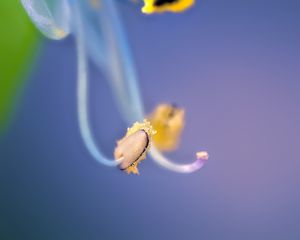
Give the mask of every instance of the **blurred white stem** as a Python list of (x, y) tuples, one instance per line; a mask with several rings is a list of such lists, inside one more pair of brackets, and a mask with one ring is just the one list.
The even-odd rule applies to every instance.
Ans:
[(77, 45), (78, 75), (77, 97), (78, 103), (78, 116), (79, 124), (81, 135), (86, 146), (90, 153), (98, 162), (107, 166), (115, 166), (119, 164), (122, 159), (117, 161), (106, 158), (102, 152), (97, 147), (93, 138), (89, 124), (89, 120), (88, 105), (89, 107), (88, 98), (88, 82), (87, 63), (85, 45), (84, 33), (82, 23), (80, 9), (77, 2), (73, 4), (74, 9), (74, 13), (76, 20), (76, 41)]

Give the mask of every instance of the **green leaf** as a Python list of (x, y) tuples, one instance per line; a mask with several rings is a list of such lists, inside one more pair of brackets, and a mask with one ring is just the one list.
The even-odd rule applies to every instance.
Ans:
[(0, 134), (4, 129), (12, 117), (16, 104), (17, 100), (26, 79), (26, 74), (34, 56), (38, 41), (38, 34), (25, 12), (19, 0), (0, 0), (0, 29), (1, 33), (0, 42)]

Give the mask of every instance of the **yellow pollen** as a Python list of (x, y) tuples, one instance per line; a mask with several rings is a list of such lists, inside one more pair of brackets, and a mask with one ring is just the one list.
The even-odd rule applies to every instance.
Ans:
[(195, 0), (179, 0), (171, 2), (166, 1), (165, 3), (157, 4), (158, 0), (144, 0), (144, 5), (142, 9), (142, 12), (146, 14), (158, 13), (167, 12), (173, 12), (177, 13), (178, 12), (182, 12), (193, 6), (195, 4)]
[(157, 149), (161, 151), (172, 151), (177, 148), (180, 138), (183, 129), (185, 124), (185, 113), (183, 109), (169, 104), (159, 104), (155, 109), (148, 117), (149, 121), (152, 123), (153, 128), (157, 130), (157, 134), (153, 136), (153, 142)]
[(139, 174), (138, 167), (139, 163), (146, 158), (146, 155), (149, 150), (152, 141), (152, 137), (156, 132), (151, 125), (149, 121), (145, 120), (141, 123), (138, 122), (134, 123), (132, 127), (127, 129), (126, 135), (120, 140), (117, 143), (114, 154), (116, 159), (124, 158), (124, 160), (119, 164), (120, 168), (128, 173)]
[(207, 160), (208, 160), (209, 156), (207, 152), (205, 151), (200, 151), (202, 152), (197, 152), (196, 155), (198, 159)]

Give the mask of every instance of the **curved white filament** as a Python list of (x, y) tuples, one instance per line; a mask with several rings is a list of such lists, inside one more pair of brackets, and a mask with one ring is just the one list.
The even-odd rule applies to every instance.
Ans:
[(208, 154), (206, 152), (202, 152), (205, 153), (201, 156), (197, 156), (197, 160), (191, 163), (187, 164), (177, 164), (173, 162), (167, 158), (153, 146), (152, 145), (150, 152), (151, 155), (154, 161), (161, 166), (169, 170), (180, 173), (191, 173), (200, 169), (203, 167), (208, 158)]
[(143, 103), (140, 95), (135, 67), (123, 26), (115, 6), (115, 1), (109, 0), (102, 0), (101, 7), (98, 11), (99, 20), (99, 24), (103, 31), (103, 37), (106, 50), (107, 61), (106, 70), (108, 78), (117, 98), (118, 104), (122, 114), (127, 122), (131, 124), (135, 121), (144, 119)]
[(103, 69), (104, 65), (105, 67), (107, 63), (107, 58), (104, 53), (105, 53), (105, 47), (103, 43), (103, 37), (100, 29), (95, 27), (94, 25), (87, 21), (84, 22), (85, 30), (84, 28), (87, 38), (88, 38), (88, 42), (86, 44), (87, 51), (89, 56), (94, 63), (95, 63), (98, 68)]
[(74, 12), (76, 20), (76, 36), (78, 67), (78, 84), (77, 89), (78, 113), (79, 125), (81, 134), (84, 142), (87, 148), (93, 157), (99, 162), (107, 166), (114, 166), (118, 165), (121, 161), (118, 161), (107, 159), (97, 147), (93, 138), (89, 124), (88, 101), (88, 84), (87, 63), (85, 46), (85, 42), (80, 10), (78, 5), (74, 3)]
[(40, 31), (47, 37), (52, 39), (57, 40), (61, 39), (67, 36), (70, 32), (70, 10), (68, 0), (20, 0), (27, 13), (33, 22)]

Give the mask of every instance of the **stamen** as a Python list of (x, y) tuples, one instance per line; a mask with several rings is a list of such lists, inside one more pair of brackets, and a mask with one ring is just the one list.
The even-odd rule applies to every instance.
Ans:
[[(79, 5), (81, 1), (63, 0), (58, 0), (52, 5), (58, 6), (58, 11), (50, 11), (48, 6), (44, 0), (21, 0), (24, 7), (34, 23), (41, 31), (46, 36), (53, 39), (60, 39), (66, 37), (70, 31), (70, 21), (71, 4), (74, 11), (76, 36), (78, 69), (78, 87), (77, 91), (78, 109), (78, 116), (80, 132), (84, 142), (88, 150), (95, 159), (101, 163), (108, 166), (114, 166), (119, 165), (121, 169), (125, 169), (129, 173), (138, 173), (137, 165), (145, 158), (151, 142), (152, 136), (155, 132), (152, 128), (149, 122), (139, 123), (135, 123), (132, 128), (129, 128), (126, 135), (118, 144), (115, 151), (116, 160), (111, 160), (105, 157), (95, 143), (89, 124), (88, 103), (88, 84), (87, 63), (85, 45), (84, 33), (82, 25), (81, 12)], [(101, 58), (98, 53), (92, 56), (94, 59), (99, 60), (108, 73), (113, 87), (116, 93), (121, 111), (124, 113), (124, 118), (129, 122), (133, 119), (143, 119), (143, 105), (139, 90), (133, 61), (125, 35), (114, 1), (110, 0), (101, 0), (103, 4), (103, 8), (96, 8), (99, 13), (99, 20), (104, 32), (104, 37), (103, 44), (107, 50), (107, 56), (109, 59), (109, 64), (105, 65), (105, 57)], [(172, 162), (161, 154), (157, 149), (153, 147), (150, 153), (155, 161), (160, 165), (170, 170), (183, 173), (189, 173), (200, 169), (208, 158), (207, 152), (198, 152), (196, 161), (190, 164), (177, 164)], [(179, 0), (175, 1), (169, 0), (144, 0), (145, 4), (142, 11), (146, 13), (162, 12), (166, 11), (179, 12), (184, 10), (190, 7), (194, 4), (194, 0)], [(176, 132), (173, 136), (178, 139), (183, 125), (184, 121), (180, 119), (181, 125), (175, 128)], [(169, 150), (175, 146), (177, 142), (168, 145)], [(176, 114), (173, 113), (168, 115), (170, 121)], [(96, 33), (100, 42), (103, 39)]]
[(142, 12), (146, 14), (158, 13), (167, 12), (173, 12), (177, 13), (178, 12), (182, 12), (193, 6), (195, 2), (195, 0), (144, 0), (144, 7), (142, 8)]
[(157, 134), (153, 138), (154, 144), (158, 150), (163, 151), (172, 151), (177, 148), (180, 138), (183, 129), (185, 124), (185, 114), (184, 109), (180, 108), (173, 104), (159, 104), (155, 109), (149, 116), (148, 118), (152, 125), (157, 131)]
[[(99, 14), (101, 23), (105, 32), (104, 36), (107, 37), (108, 47), (108, 52), (112, 59), (112, 64), (110, 68), (112, 74), (110, 80), (112, 81), (112, 85), (116, 93), (117, 93), (119, 105), (127, 121), (132, 118), (139, 119), (143, 116), (143, 105), (138, 86), (133, 61), (128, 46), (122, 24), (119, 18), (117, 10), (114, 5), (114, 1), (108, 0), (103, 0), (102, 14)], [(165, 157), (153, 146), (150, 153), (154, 161), (155, 161), (161, 166), (173, 171), (183, 173), (188, 173), (201, 169), (206, 160), (201, 158), (190, 164), (185, 164), (183, 165), (174, 163)], [(134, 163), (131, 171), (137, 174), (137, 169)], [(191, 5), (195, 2), (192, 0), (187, 0)], [(128, 104), (128, 99), (131, 99), (131, 104)], [(129, 86), (127, 87), (121, 87), (119, 86)], [(130, 96), (127, 98), (123, 96)], [(144, 0), (150, 3), (150, 1)], [(119, 74), (124, 74), (123, 76)]]
[(144, 120), (144, 122), (140, 123), (136, 122), (132, 127), (128, 129), (126, 135), (120, 140), (117, 143), (114, 154), (116, 159), (123, 158), (122, 162), (119, 164), (119, 168), (129, 173), (139, 174), (138, 167), (137, 169), (139, 163), (146, 158), (146, 154), (150, 147), (151, 139), (152, 139), (152, 135), (156, 133), (156, 132), (152, 127), (148, 121)]

